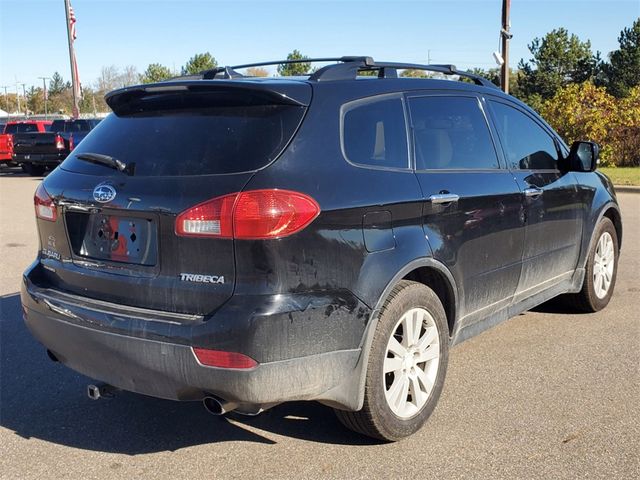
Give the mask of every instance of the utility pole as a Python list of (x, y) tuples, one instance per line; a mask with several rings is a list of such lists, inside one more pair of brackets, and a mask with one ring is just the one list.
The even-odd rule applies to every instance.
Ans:
[(16, 83), (16, 94), (17, 104), (17, 108), (18, 114), (21, 110), (20, 101), (18, 85), (20, 84), (17, 81)]
[(28, 114), (28, 105), (26, 96), (26, 92), (25, 88), (26, 84), (25, 83), (21, 83), (23, 92), (23, 96), (25, 104), (25, 118)]
[(501, 42), (502, 57), (504, 62), (501, 67), (501, 83), (502, 89), (505, 93), (509, 93), (509, 41), (512, 37), (510, 30), (510, 8), (511, 0), (503, 0), (502, 5), (502, 13)]
[(39, 77), (37, 78), (42, 79), (43, 83), (43, 94), (44, 98), (45, 116), (45, 120), (49, 119), (48, 118), (48, 97), (46, 84), (46, 80), (50, 80), (50, 77)]

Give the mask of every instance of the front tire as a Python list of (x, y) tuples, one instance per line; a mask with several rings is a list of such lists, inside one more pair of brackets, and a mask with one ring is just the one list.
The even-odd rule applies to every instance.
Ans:
[(370, 352), (367, 368), (363, 409), (356, 412), (336, 411), (337, 418), (348, 428), (368, 436), (387, 441), (397, 441), (414, 433), (423, 426), (435, 408), (443, 387), (448, 359), (449, 341), (447, 321), (443, 306), (436, 294), (424, 284), (403, 280), (395, 286), (381, 310)]
[(590, 250), (588, 255), (583, 284), (581, 291), (576, 294), (569, 295), (568, 298), (574, 309), (583, 312), (596, 312), (606, 307), (612, 297), (616, 281), (619, 250), (617, 233), (611, 220), (605, 217), (600, 221), (594, 233), (595, 241)]

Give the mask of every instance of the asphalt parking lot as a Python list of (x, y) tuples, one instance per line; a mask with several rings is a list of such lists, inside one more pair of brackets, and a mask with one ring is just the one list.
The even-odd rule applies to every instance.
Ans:
[(411, 438), (395, 444), (379, 444), (343, 429), (328, 407), (313, 403), (284, 404), (254, 418), (233, 415), (224, 419), (208, 415), (199, 403), (177, 403), (124, 393), (111, 400), (95, 402), (86, 398), (85, 389), (90, 380), (48, 360), (44, 349), (29, 335), (21, 319), (18, 290), (21, 272), (34, 259), (37, 248), (32, 198), (39, 179), (24, 176), (17, 170), (0, 169), (0, 460), (0, 479), (45, 478), (243, 478), (575, 478), (638, 478), (640, 474), (640, 226), (640, 194), (619, 193), (625, 229), (616, 292), (608, 308), (597, 314), (575, 315), (552, 303), (512, 319), (452, 349), (447, 380), (439, 406), (425, 428)]

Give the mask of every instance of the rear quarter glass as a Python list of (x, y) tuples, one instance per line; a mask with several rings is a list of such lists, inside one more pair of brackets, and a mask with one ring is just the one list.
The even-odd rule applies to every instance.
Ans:
[(107, 167), (76, 159), (78, 154), (89, 152), (109, 155), (129, 164), (135, 163), (135, 176), (180, 176), (236, 173), (250, 171), (264, 167), (280, 154), (294, 134), (304, 114), (305, 108), (291, 105), (249, 104), (245, 101), (234, 102), (228, 94), (222, 103), (218, 95), (197, 95), (199, 101), (194, 101), (194, 94), (157, 96), (157, 101), (148, 101), (122, 113), (113, 113), (95, 127), (64, 162), (62, 166), (64, 170), (86, 174), (103, 175), (108, 172)]

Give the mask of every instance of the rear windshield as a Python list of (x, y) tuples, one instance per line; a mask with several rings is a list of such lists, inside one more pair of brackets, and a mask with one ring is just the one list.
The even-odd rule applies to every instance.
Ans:
[(20, 133), (37, 132), (38, 128), (36, 124), (8, 124), (5, 129), (5, 133), (10, 134)]
[(277, 157), (292, 137), (304, 113), (304, 107), (285, 105), (247, 105), (194, 108), (192, 103), (187, 109), (166, 109), (124, 114), (112, 114), (100, 122), (74, 150), (64, 162), (62, 168), (75, 172), (102, 175), (108, 172), (107, 167), (76, 159), (77, 155), (88, 152), (109, 155), (128, 164), (135, 163), (134, 176), (178, 176), (235, 173), (254, 170), (264, 166)]

